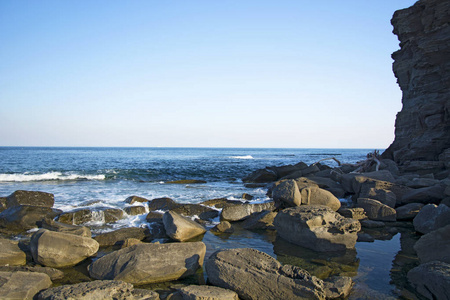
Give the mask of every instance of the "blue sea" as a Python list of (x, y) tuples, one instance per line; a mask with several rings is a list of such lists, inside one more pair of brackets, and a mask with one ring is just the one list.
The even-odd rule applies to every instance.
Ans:
[[(254, 196), (253, 203), (269, 201), (265, 188), (246, 188), (241, 178), (253, 171), (268, 166), (278, 166), (303, 162), (310, 164), (326, 158), (334, 157), (342, 163), (355, 163), (365, 159), (367, 154), (375, 149), (272, 149), (228, 148), (68, 148), (46, 147), (0, 147), (0, 196), (7, 196), (16, 190), (29, 190), (49, 192), (55, 194), (55, 207), (67, 211), (77, 208), (96, 206), (122, 208), (128, 205), (123, 201), (130, 196), (135, 195), (150, 199), (161, 197), (169, 197), (180, 203), (196, 203), (215, 198), (241, 199), (243, 192)], [(357, 243), (355, 253), (346, 254), (345, 259), (350, 266), (356, 266), (358, 273), (350, 275), (356, 281), (355, 293), (350, 299), (380, 299), (397, 298), (399, 284), (392, 284), (391, 279), (391, 265), (400, 249), (400, 233), (391, 238), (370, 243)], [(271, 235), (243, 230), (238, 230), (235, 234), (225, 237), (207, 232), (203, 238), (209, 254), (218, 249), (241, 247), (251, 247), (265, 252), (287, 263), (292, 263), (299, 260), (303, 262), (308, 251), (286, 243)], [(93, 234), (128, 226), (142, 226), (145, 222), (145, 215), (130, 216), (108, 227), (101, 224), (93, 228)], [(206, 181), (200, 184), (169, 184), (167, 181), (190, 179)], [(334, 160), (329, 160), (322, 162), (331, 166), (338, 166)], [(333, 264), (338, 264), (331, 258), (325, 258)], [(337, 257), (338, 262), (344, 258)]]

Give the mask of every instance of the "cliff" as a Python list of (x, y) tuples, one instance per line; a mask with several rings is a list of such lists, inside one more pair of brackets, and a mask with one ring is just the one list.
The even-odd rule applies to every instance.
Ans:
[(393, 33), (397, 35), (400, 42), (400, 49), (391, 55), (394, 60), (393, 70), (403, 94), (402, 99), (402, 109), (397, 115), (395, 125), (395, 140), (383, 154), (383, 158), (390, 158), (397, 162), (405, 172), (421, 170), (437, 173), (445, 169), (450, 170), (450, 23), (450, 0), (420, 0), (410, 7), (395, 12), (391, 21), (394, 28)]

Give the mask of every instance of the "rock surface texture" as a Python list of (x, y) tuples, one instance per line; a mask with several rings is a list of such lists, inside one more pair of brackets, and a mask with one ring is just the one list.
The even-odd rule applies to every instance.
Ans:
[(408, 272), (407, 276), (410, 283), (415, 287), (417, 291), (428, 299), (435, 299), (450, 300), (450, 264), (445, 263), (436, 261), (422, 264)]
[(400, 164), (401, 169), (411, 172), (422, 170), (429, 173), (441, 171), (449, 162), (450, 134), (450, 59), (450, 2), (439, 0), (421, 0), (409, 8), (396, 11), (391, 21), (394, 27), (393, 33), (397, 35), (400, 42), (400, 49), (392, 54), (394, 61), (393, 70), (403, 94), (402, 101), (403, 106), (401, 111), (397, 114), (395, 128), (395, 139), (388, 149), (383, 153), (383, 157), (392, 159)]
[(47, 274), (32, 272), (0, 272), (0, 299), (25, 299), (29, 300), (34, 299), (34, 296), (40, 291), (49, 288), (52, 284), (50, 278)]

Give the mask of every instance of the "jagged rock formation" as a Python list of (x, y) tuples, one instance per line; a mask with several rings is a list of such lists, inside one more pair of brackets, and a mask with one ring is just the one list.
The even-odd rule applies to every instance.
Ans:
[(401, 111), (397, 114), (395, 128), (395, 140), (383, 154), (383, 158), (390, 158), (396, 161), (406, 172), (426, 169), (435, 173), (445, 168), (450, 169), (450, 29), (450, 0), (420, 0), (411, 7), (395, 12), (391, 22), (394, 28), (393, 33), (397, 35), (400, 42), (400, 49), (392, 54), (394, 61), (393, 70), (403, 94), (402, 100), (403, 106)]

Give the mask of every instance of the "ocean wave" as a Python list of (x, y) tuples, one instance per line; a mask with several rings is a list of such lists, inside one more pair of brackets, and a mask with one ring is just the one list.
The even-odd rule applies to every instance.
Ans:
[(247, 156), (232, 156), (229, 158), (238, 159), (254, 159), (253, 156), (249, 155), (245, 155)]
[(28, 174), (24, 173), (18, 174), (0, 174), (0, 182), (19, 182), (40, 181), (66, 180), (105, 180), (106, 176), (102, 174), (95, 175), (73, 174), (64, 174), (61, 172), (47, 172), (49, 173), (37, 174)]

